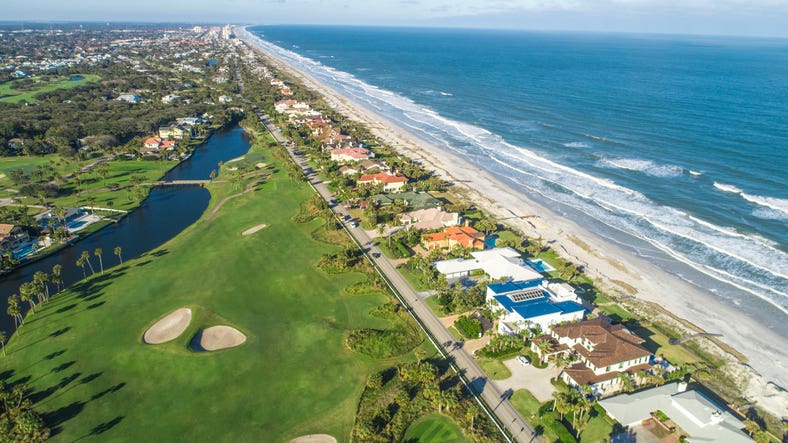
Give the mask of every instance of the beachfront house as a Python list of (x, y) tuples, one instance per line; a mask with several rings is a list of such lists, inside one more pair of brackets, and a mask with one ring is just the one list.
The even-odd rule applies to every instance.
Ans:
[(423, 209), (400, 213), (400, 219), (402, 223), (407, 229), (430, 230), (460, 225), (461, 221), (460, 213), (452, 212), (448, 212), (436, 207)]
[(566, 295), (559, 284), (546, 282), (541, 275), (534, 272), (531, 279), (526, 280), (491, 283), (487, 286), (486, 301), (492, 310), (502, 312), (498, 324), (498, 332), (507, 335), (515, 335), (529, 329), (537, 327), (544, 331), (557, 324), (582, 320), (586, 312), (576, 294)]
[(331, 160), (339, 162), (355, 162), (368, 159), (375, 155), (370, 150), (358, 147), (353, 147), (351, 148), (346, 148), (334, 149), (330, 151)]
[(401, 174), (385, 172), (382, 173), (362, 175), (357, 182), (358, 185), (374, 185), (383, 184), (383, 192), (397, 192), (402, 190), (407, 183), (407, 177)]
[(474, 228), (469, 226), (451, 226), (444, 229), (440, 232), (422, 235), (421, 240), (422, 246), (428, 250), (451, 249), (457, 246), (470, 249), (481, 250), (485, 249), (485, 235)]
[[(626, 372), (633, 373), (651, 368), (650, 363), (653, 354), (642, 345), (645, 340), (632, 333), (621, 324), (613, 325), (601, 317), (575, 323), (553, 326), (548, 332), (558, 343), (566, 346), (567, 351), (579, 360), (563, 370), (560, 376), (570, 386), (578, 387), (589, 386), (595, 395), (602, 396), (619, 390), (621, 386), (620, 375)], [(535, 347), (534, 352), (541, 352)]]
[(505, 279), (515, 281), (529, 281), (542, 278), (542, 276), (529, 267), (523, 264), (520, 253), (510, 247), (471, 252), (471, 259), (459, 258), (434, 262), (434, 267), (449, 280), (455, 280), (465, 278), (479, 272), (486, 274), (492, 279)]
[(0, 224), (0, 250), (4, 251), (9, 250), (14, 250), (30, 240), (30, 236), (26, 230), (20, 226), (16, 226), (11, 224)]
[(598, 401), (600, 405), (610, 417), (616, 420), (624, 426), (634, 430), (639, 438), (641, 432), (649, 432), (639, 427), (644, 421), (659, 415), (658, 410), (677, 426), (675, 434), (684, 436), (685, 441), (693, 443), (708, 442), (745, 443), (754, 441), (743, 431), (745, 427), (743, 422), (698, 390), (687, 390), (686, 383), (671, 383), (662, 386), (629, 394), (623, 394)]

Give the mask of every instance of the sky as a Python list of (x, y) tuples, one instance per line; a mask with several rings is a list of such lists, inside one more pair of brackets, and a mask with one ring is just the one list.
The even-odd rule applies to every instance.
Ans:
[(136, 0), (132, 1), (82, 0), (28, 0), (7, 2), (3, 7), (3, 20), (52, 21), (115, 21), (211, 23), (372, 25), (403, 26), (439, 26), (520, 29), (526, 30), (630, 32), (788, 37), (788, 0), (220, 0)]

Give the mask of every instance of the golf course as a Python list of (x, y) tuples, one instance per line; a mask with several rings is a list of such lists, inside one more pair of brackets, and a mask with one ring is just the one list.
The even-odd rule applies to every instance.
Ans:
[[(305, 434), (327, 434), (348, 442), (360, 395), (370, 374), (412, 358), (409, 354), (378, 360), (350, 350), (344, 343), (352, 329), (389, 327), (390, 321), (369, 313), (392, 299), (383, 293), (348, 293), (346, 287), (367, 280), (361, 272), (327, 274), (316, 266), (324, 255), (342, 251), (341, 234), (326, 231), (324, 216), (300, 224), (293, 221), (302, 204), (314, 194), (310, 186), (287, 175), (282, 164), (260, 143), (253, 145), (250, 156), (267, 165), (247, 174), (242, 182), (221, 179), (230, 173), (224, 165), (216, 181), (208, 186), (213, 198), (203, 217), (172, 240), (138, 259), (122, 262), (104, 257), (104, 273), (97, 272), (36, 309), (6, 346), (7, 355), (0, 357), (0, 379), (10, 385), (25, 383), (35, 410), (43, 416), (54, 441), (286, 441)], [(189, 309), (190, 317), (179, 324), (174, 338), (149, 344), (142, 338), (151, 327), (178, 309)], [(217, 326), (236, 331), (239, 338), (226, 349), (190, 346), (195, 338)]]

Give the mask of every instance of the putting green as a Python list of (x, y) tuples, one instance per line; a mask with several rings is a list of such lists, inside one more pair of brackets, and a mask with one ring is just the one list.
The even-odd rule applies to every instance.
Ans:
[(402, 440), (403, 443), (463, 443), (467, 442), (459, 426), (448, 417), (438, 414), (432, 414), (419, 419), (408, 427)]

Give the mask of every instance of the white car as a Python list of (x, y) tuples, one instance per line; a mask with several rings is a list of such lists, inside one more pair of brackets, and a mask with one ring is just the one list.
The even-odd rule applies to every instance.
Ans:
[(522, 355), (520, 355), (516, 357), (516, 360), (522, 364), (524, 366), (529, 366), (530, 364), (530, 362), (528, 358)]

